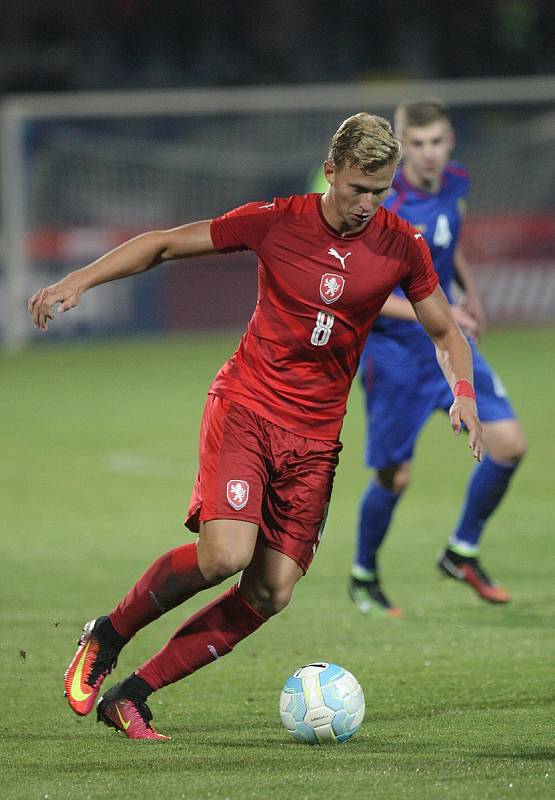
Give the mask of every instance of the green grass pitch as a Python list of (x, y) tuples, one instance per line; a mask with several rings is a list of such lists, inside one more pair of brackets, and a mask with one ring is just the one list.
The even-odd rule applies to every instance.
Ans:
[[(452, 437), (447, 419), (438, 414), (427, 427), (419, 445), (413, 484), (398, 510), (382, 560), (386, 590), (408, 613), (406, 621), (362, 618), (347, 598), (346, 587), (359, 496), (368, 476), (362, 465), (362, 406), (358, 385), (353, 391), (342, 438), (345, 444), (323, 543), (308, 576), (299, 583), (291, 606), (225, 658), (152, 697), (156, 728), (175, 737), (167, 746), (133, 743), (89, 718), (74, 717), (62, 697), (62, 678), (84, 620), (109, 610), (152, 559), (187, 537), (181, 524), (195, 473), (197, 435), (206, 388), (216, 369), (235, 346), (236, 334), (62, 345), (44, 341), (17, 357), (0, 356), (2, 439), (0, 470), (2, 511), (0, 793), (4, 799), (43, 800), (119, 798), (202, 799), (366, 797), (376, 800), (454, 798), (464, 800), (552, 798), (555, 794), (553, 759), (553, 479), (554, 329), (517, 329), (489, 332), (481, 348), (504, 379), (527, 432), (531, 450), (504, 503), (490, 523), (481, 553), (488, 570), (511, 590), (514, 600), (506, 607), (486, 606), (468, 588), (439, 577), (433, 561), (454, 523), (472, 460), (464, 440)], [(337, 662), (355, 673), (366, 693), (367, 714), (361, 731), (351, 742), (332, 748), (303, 746), (291, 740), (279, 722), (278, 699), (282, 683), (295, 667), (316, 659)], [(140, 633), (122, 655), (115, 676), (125, 676), (163, 643), (183, 618), (221, 590), (217, 589), (174, 611)]]

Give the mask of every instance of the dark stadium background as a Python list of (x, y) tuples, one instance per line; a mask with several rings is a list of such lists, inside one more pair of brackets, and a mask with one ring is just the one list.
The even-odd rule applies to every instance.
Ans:
[(414, 0), (347, 0), (341, 3), (318, 0), (298, 0), (289, 3), (272, 0), (188, 0), (182, 3), (171, 0), (34, 0), (3, 0), (0, 10), (0, 92), (49, 91), (320, 82), (359, 80), (374, 78), (444, 78), (551, 73), (555, 67), (553, 4), (545, 0), (469, 0), (457, 3)]

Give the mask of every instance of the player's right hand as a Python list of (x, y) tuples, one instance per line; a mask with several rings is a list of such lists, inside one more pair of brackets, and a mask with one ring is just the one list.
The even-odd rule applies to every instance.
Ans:
[(54, 307), (58, 304), (58, 313), (62, 313), (78, 305), (82, 291), (69, 277), (64, 279), (48, 287), (36, 291), (28, 300), (28, 310), (32, 317), (34, 324), (39, 330), (48, 331), (48, 320), (53, 319)]
[(468, 445), (471, 450), (474, 457), (477, 461), (481, 461), (483, 452), (483, 430), (479, 419), (475, 400), (465, 396), (459, 396), (455, 398), (449, 410), (449, 414), (453, 431), (456, 435), (460, 434), (464, 426), (468, 432)]

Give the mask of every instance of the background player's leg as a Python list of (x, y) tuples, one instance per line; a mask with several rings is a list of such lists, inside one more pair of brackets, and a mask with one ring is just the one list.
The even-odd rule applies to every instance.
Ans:
[(486, 522), (502, 501), (513, 475), (526, 451), (526, 441), (520, 425), (516, 419), (507, 419), (483, 424), (486, 457), (475, 468), (469, 480), (463, 506), (459, 520), (449, 541), (448, 548), (439, 560), (440, 568), (452, 576), (466, 581), (485, 599), (494, 602), (507, 602), (510, 595), (503, 589), (495, 585), (481, 567), (477, 561), (481, 537)]
[(376, 554), (388, 530), (396, 504), (410, 480), (411, 462), (407, 461), (381, 470), (377, 470), (376, 475), (370, 481), (363, 497), (360, 507), (357, 546), (353, 570), (353, 575), (362, 579), (368, 579), (376, 575)]
[(388, 601), (381, 589), (377, 554), (388, 531), (396, 505), (410, 480), (411, 464), (415, 445), (421, 429), (437, 405), (437, 385), (443, 387), (445, 380), (434, 362), (430, 361), (431, 368), (423, 373), (421, 355), (416, 356), (414, 348), (409, 341), (401, 341), (385, 335), (371, 333), (365, 348), (364, 368), (362, 373), (368, 423), (366, 441), (366, 463), (377, 470), (373, 479), (369, 482), (360, 504), (355, 554), (349, 581), (349, 594), (362, 613), (379, 612), (399, 617), (403, 613)]
[(480, 540), (485, 523), (501, 502), (514, 473), (526, 451), (526, 441), (520, 424), (514, 419), (483, 423), (484, 440), (486, 455), (481, 463), (477, 465), (470, 478), (461, 515), (449, 543), (449, 547), (462, 555), (474, 555), (478, 552)]
[(377, 553), (388, 531), (396, 504), (410, 482), (411, 460), (377, 471), (375, 477), (371, 480), (361, 501), (355, 559), (351, 571), (351, 595), (358, 608), (365, 613), (378, 606), (391, 615), (399, 616), (401, 612), (387, 601), (379, 584), (377, 561)]

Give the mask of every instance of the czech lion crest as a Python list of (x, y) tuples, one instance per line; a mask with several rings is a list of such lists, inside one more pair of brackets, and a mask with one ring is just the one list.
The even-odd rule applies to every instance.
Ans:
[(249, 493), (249, 484), (245, 480), (234, 479), (227, 482), (227, 499), (229, 503), (235, 510), (239, 510), (245, 507), (248, 501)]
[(320, 289), (320, 294), (322, 299), (326, 304), (330, 304), (336, 301), (342, 295), (345, 283), (343, 276), (329, 273), (325, 273), (321, 278)]

